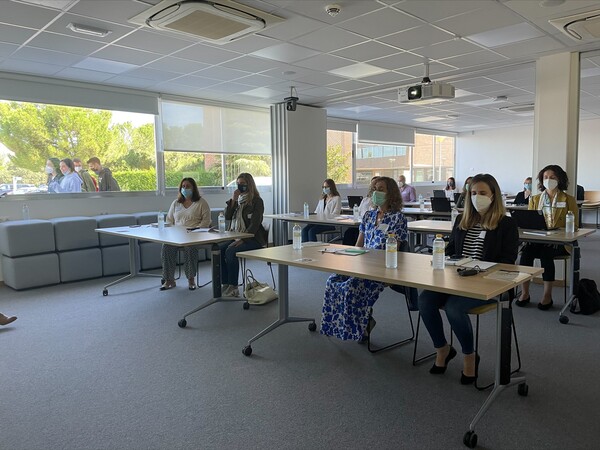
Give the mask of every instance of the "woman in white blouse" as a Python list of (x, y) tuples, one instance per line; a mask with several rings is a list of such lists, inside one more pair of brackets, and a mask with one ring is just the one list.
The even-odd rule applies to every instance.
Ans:
[[(341, 199), (335, 183), (332, 179), (327, 179), (323, 182), (322, 189), (322, 196), (317, 205), (315, 212), (319, 217), (330, 219), (340, 215), (341, 211)], [(302, 242), (311, 241), (317, 241), (317, 234), (327, 231), (335, 230), (334, 226), (315, 224), (309, 224), (302, 229)]]
[[(193, 178), (183, 178), (180, 183), (178, 197), (171, 205), (166, 218), (166, 223), (179, 226), (192, 227), (209, 228), (211, 221), (211, 212), (208, 203), (201, 197), (196, 183)], [(172, 289), (176, 285), (174, 277), (177, 260), (177, 254), (179, 247), (163, 244), (161, 253), (162, 267), (162, 275), (164, 282), (160, 290)], [(187, 246), (182, 248), (184, 255), (184, 268), (186, 276), (188, 280), (188, 287), (191, 291), (196, 289), (195, 279), (197, 270), (198, 254), (198, 246)]]

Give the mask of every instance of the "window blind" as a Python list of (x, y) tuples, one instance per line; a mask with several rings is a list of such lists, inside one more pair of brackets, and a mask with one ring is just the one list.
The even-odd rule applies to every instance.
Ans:
[(359, 142), (379, 143), (398, 145), (414, 145), (415, 139), (414, 134), (415, 132), (413, 128), (369, 122), (358, 122), (358, 138)]

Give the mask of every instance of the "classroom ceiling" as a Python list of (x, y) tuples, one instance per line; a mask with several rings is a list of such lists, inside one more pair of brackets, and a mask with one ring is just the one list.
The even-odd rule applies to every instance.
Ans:
[[(599, 1), (513, 0), (243, 0), (238, 2), (278, 16), (286, 20), (260, 32), (223, 45), (212, 44), (184, 36), (132, 24), (129, 19), (157, 4), (159, 0), (0, 0), (0, 71), (82, 81), (255, 106), (268, 106), (290, 96), (290, 86), (295, 86), (300, 103), (327, 108), (329, 116), (351, 119), (394, 123), (423, 128), (458, 132), (533, 123), (533, 112), (514, 113), (504, 107), (533, 105), (535, 98), (535, 58), (552, 53), (600, 49), (600, 40), (583, 42), (571, 39), (549, 23), (549, 19), (600, 9)], [(424, 61), (428, 61), (431, 80), (451, 82), (458, 90), (455, 100), (426, 105), (402, 104), (397, 101), (398, 88), (420, 82), (425, 70)], [(582, 119), (600, 117), (600, 56), (582, 60)], [(79, 34), (66, 27), (70, 22), (112, 31), (105, 38)], [(326, 12), (326, 5), (337, 3), (342, 9), (334, 18)], [(353, 72), (349, 69), (366, 69), (367, 74)]]

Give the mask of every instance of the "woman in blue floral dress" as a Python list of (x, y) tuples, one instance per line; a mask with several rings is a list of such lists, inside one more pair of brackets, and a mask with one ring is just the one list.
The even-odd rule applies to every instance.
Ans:
[[(362, 340), (368, 325), (369, 310), (385, 287), (384, 283), (353, 277), (334, 274), (329, 277), (326, 284), (322, 317), (321, 334), (332, 336), (345, 340)], [(407, 222), (401, 211), (402, 207), (402, 201), (398, 186), (393, 178), (385, 177), (379, 177), (375, 184), (375, 190), (372, 195), (372, 202), (377, 208), (369, 211), (365, 214), (359, 228), (360, 232), (356, 246), (375, 249), (384, 249), (387, 235), (391, 233), (395, 234), (399, 245), (408, 238)]]

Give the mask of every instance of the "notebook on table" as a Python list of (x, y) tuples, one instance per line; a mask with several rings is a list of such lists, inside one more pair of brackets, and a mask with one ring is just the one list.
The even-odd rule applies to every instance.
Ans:
[(349, 208), (353, 208), (355, 205), (359, 205), (360, 207), (360, 204), (363, 198), (363, 196), (348, 196), (348, 202)]
[(511, 215), (515, 220), (518, 227), (524, 230), (528, 230), (541, 231), (547, 232), (558, 229), (556, 227), (552, 228), (548, 228), (544, 217), (541, 211), (537, 210), (511, 210)]

